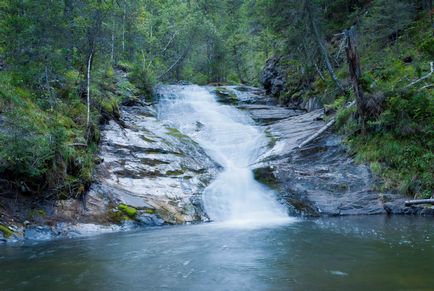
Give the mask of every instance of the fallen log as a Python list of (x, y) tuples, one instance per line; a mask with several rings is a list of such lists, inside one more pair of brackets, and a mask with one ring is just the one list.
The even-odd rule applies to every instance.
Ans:
[[(327, 124), (321, 128), (314, 134), (301, 143), (298, 147), (299, 148), (301, 148), (311, 142), (318, 137), (328, 129), (334, 125), (337, 119), (333, 118)], [(346, 108), (349, 108), (355, 105), (357, 101), (353, 101), (347, 105)]]
[(405, 201), (405, 206), (419, 205), (424, 204), (433, 204), (434, 206), (434, 199), (417, 199), (415, 200), (411, 200)]

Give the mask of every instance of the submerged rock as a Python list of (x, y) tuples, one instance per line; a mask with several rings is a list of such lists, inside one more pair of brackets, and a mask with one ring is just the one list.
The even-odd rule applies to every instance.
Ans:
[(39, 241), (45, 241), (53, 239), (54, 234), (51, 228), (47, 226), (31, 226), (26, 228), (24, 233), (24, 237), (26, 240)]

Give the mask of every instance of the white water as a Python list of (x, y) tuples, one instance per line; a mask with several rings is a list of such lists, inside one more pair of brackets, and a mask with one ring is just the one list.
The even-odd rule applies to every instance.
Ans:
[(162, 97), (159, 103), (159, 118), (194, 140), (207, 152), (209, 156), (222, 166), (223, 170), (211, 184), (204, 191), (203, 198), (205, 209), (211, 220), (234, 226), (249, 226), (268, 225), (276, 223), (286, 223), (290, 220), (284, 207), (276, 201), (273, 191), (254, 180), (253, 173), (249, 166), (258, 158), (268, 141), (261, 130), (256, 126), (247, 114), (231, 106), (219, 104), (208, 90), (202, 87), (192, 85), (190, 86), (164, 86), (160, 92)]

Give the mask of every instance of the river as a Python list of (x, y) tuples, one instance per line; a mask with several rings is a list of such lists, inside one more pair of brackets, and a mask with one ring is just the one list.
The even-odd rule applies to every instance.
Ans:
[(212, 183), (204, 190), (203, 197), (205, 211), (212, 222), (194, 225), (151, 227), (139, 231), (107, 234), (74, 239), (45, 242), (26, 242), (16, 245), (0, 245), (0, 290), (267, 290), (432, 290), (434, 285), (434, 243), (432, 218), (414, 217), (362, 216), (333, 217), (313, 219), (289, 216), (273, 191), (254, 180), (250, 166), (267, 150), (267, 140), (262, 129), (256, 126), (247, 114), (231, 106), (218, 104), (208, 90), (197, 86), (165, 86), (160, 93), (161, 99), (158, 106), (159, 120), (174, 129), (177, 136), (187, 135), (223, 168)]
[(192, 85), (188, 86), (164, 86), (160, 91), (160, 99), (158, 105), (159, 119), (188, 136), (200, 145), (214, 161), (221, 165), (223, 170), (205, 190), (203, 194), (203, 198), (205, 209), (211, 220), (237, 225), (244, 225), (250, 227), (257, 225), (268, 225), (276, 223), (285, 223), (290, 220), (283, 206), (277, 202), (274, 192), (254, 180), (253, 173), (250, 167), (266, 149), (268, 141), (264, 134), (248, 115), (232, 106), (219, 104), (207, 89), (199, 86)]
[(304, 219), (285, 225), (252, 229), (232, 228), (214, 223), (198, 225), (152, 228), (138, 232), (103, 235), (80, 239), (56, 241), (18, 246), (0, 246), (0, 290), (225, 290), (431, 290), (434, 285), (434, 243), (432, 218), (371, 216), (361, 217), (326, 218), (316, 220)]

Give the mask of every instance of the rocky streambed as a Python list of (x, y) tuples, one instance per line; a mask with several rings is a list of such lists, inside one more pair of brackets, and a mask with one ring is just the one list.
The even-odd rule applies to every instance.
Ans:
[[(95, 182), (82, 200), (60, 200), (44, 206), (44, 218), (38, 224), (26, 222), (10, 229), (14, 234), (5, 239), (4, 232), (0, 232), (0, 240), (45, 240), (62, 237), (73, 237), (153, 225), (193, 223), (209, 220), (203, 205), (202, 192), (222, 170), (193, 139), (159, 119), (156, 107), (143, 101), (138, 101), (121, 108), (121, 118), (116, 121), (112, 120), (103, 127), (97, 167), (95, 171)], [(395, 194), (381, 193), (374, 189), (376, 182), (367, 166), (355, 163), (342, 143), (341, 138), (329, 131), (302, 148), (297, 148), (301, 143), (325, 125), (323, 109), (313, 110), (309, 112), (281, 107), (261, 90), (248, 87), (207, 87), (220, 103), (233, 106), (248, 113), (268, 138), (268, 144), (263, 146), (260, 158), (251, 165), (256, 179), (274, 190), (280, 202), (288, 207), (290, 214), (312, 216), (329, 215), (334, 216), (380, 214), (434, 214), (434, 208), (414, 207), (404, 207), (405, 198)], [(192, 124), (200, 132), (202, 124)]]
[(255, 88), (248, 88), (226, 87), (226, 91), (219, 91), (221, 95), (233, 94), (239, 97), (234, 105), (243, 110), (248, 111), (254, 120), (263, 127), (270, 140), (269, 149), (254, 166), (256, 179), (276, 190), (283, 201), (287, 203), (291, 212), (296, 215), (318, 216), (322, 215), (333, 216), (356, 215), (391, 214), (434, 215), (434, 208), (412, 206), (406, 208), (405, 203), (406, 198), (398, 194), (386, 193), (379, 192), (376, 188), (378, 184), (367, 165), (355, 163), (342, 142), (342, 138), (330, 130), (299, 149), (299, 145), (320, 130), (325, 124), (324, 110), (313, 107), (311, 111), (291, 109), (277, 105), (273, 98), (267, 97), (264, 92)]

